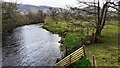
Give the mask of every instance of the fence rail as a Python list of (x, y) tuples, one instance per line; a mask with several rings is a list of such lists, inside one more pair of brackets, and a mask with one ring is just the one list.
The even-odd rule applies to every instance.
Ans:
[(81, 58), (81, 56), (84, 56), (85, 54), (84, 46), (82, 46), (82, 47), (72, 53), (60, 61), (53, 66), (67, 66), (75, 62)]

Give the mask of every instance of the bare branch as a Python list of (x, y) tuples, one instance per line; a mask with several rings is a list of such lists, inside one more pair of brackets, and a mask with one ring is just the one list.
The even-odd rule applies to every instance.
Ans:
[(113, 2), (109, 2), (109, 3), (114, 5), (115, 6), (120, 6), (120, 5), (118, 5)]
[(78, 0), (78, 3), (81, 4), (88, 5), (86, 6), (92, 7), (96, 5), (96, 7), (98, 3), (92, 2), (86, 2), (80, 1)]
[(115, 9), (120, 12), (120, 9), (116, 7), (112, 6), (107, 6), (112, 8)]
[(82, 15), (80, 19), (84, 20), (88, 22), (96, 28), (95, 24), (93, 24), (94, 22), (90, 20), (88, 20), (84, 18), (83, 19)]
[(88, 4), (97, 4), (99, 3), (91, 2), (85, 2), (78, 0), (78, 3), (82, 3), (90, 5)]

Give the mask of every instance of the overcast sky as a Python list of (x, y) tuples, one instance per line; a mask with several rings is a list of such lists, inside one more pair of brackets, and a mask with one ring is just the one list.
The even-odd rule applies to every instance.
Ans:
[[(74, 4), (75, 5), (77, 3), (76, 0), (17, 0), (18, 3), (27, 4), (35, 5), (39, 6), (40, 5), (44, 5), (56, 7), (64, 7), (66, 5), (70, 5)], [(15, 0), (5, 0), (3, 1), (11, 2), (15, 2)]]
[[(69, 5), (76, 6), (77, 4), (77, 0), (4, 0), (2, 1), (13, 2), (17, 1), (17, 3), (28, 4), (39, 6), (40, 5), (44, 5), (56, 7), (66, 7), (64, 6)], [(85, 1), (95, 1), (93, 0), (82, 0)], [(104, 0), (100, 0), (101, 2), (102, 4)], [(96, 1), (97, 1), (98, 0), (96, 0)]]

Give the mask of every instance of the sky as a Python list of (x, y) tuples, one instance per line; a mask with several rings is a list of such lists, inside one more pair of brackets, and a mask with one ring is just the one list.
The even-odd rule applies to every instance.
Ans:
[[(17, 1), (17, 3), (27, 4), (39, 6), (39, 5), (43, 5), (55, 7), (65, 7), (66, 5), (77, 6), (78, 6), (78, 4), (77, 0), (2, 0), (8, 2), (13, 2)], [(93, 3), (94, 0), (83, 0), (84, 1), (92, 1)], [(100, 0), (101, 2), (101, 6), (104, 0)], [(95, 0), (96, 1), (97, 1), (99, 0)]]
[[(74, 3), (74, 5), (78, 2), (75, 0), (17, 0), (17, 2), (17, 3), (28, 4), (40, 6), (38, 5), (44, 5), (56, 7), (63, 7), (67, 5), (73, 5)], [(4, 1), (11, 2), (15, 2), (16, 0), (2, 0)]]

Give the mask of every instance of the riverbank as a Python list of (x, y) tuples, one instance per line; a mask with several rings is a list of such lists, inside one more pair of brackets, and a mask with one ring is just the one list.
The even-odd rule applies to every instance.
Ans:
[[(41, 23), (39, 22), (22, 22), (24, 23), (20, 22), (15, 22), (17, 23), (3, 23), (2, 26), (2, 30), (3, 34), (5, 32), (10, 32), (15, 28), (26, 25), (35, 24)], [(43, 23), (44, 23), (44, 22), (43, 21)]]
[[(117, 25), (119, 24), (116, 24), (116, 21), (111, 21), (113, 22), (107, 22), (110, 24), (106, 24), (106, 25), (102, 32), (102, 38), (101, 36), (102, 42), (103, 43), (95, 44), (86, 45), (85, 47), (87, 51), (88, 54), (89, 52), (89, 57), (92, 62), (92, 55), (95, 55), (96, 63), (99, 66), (118, 66), (118, 56), (117, 58), (118, 54), (118, 42), (117, 38), (118, 40), (118, 34), (117, 36), (118, 31), (118, 27)], [(69, 24), (68, 23), (60, 22), (56, 23), (52, 22), (53, 23), (48, 23), (43, 26), (43, 28), (44, 28), (54, 33), (60, 33), (58, 34), (62, 35), (62, 40), (63, 46), (67, 46), (68, 49), (71, 50), (71, 53), (73, 49), (71, 49), (74, 45), (74, 47), (78, 45), (79, 47), (80, 40), (85, 38), (85, 34), (82, 34), (81, 29), (81, 28), (77, 30), (80, 30), (76, 32), (76, 31), (73, 30), (76, 29), (77, 29), (77, 28), (69, 26)], [(86, 31), (85, 29), (84, 32), (82, 33), (86, 33), (85, 31)], [(72, 30), (73, 32), (71, 32)]]
[(67, 22), (66, 24), (64, 21), (59, 22), (55, 23), (57, 22), (55, 22), (44, 24), (43, 28), (53, 33), (56, 33), (60, 35), (62, 39), (61, 40), (60, 42), (63, 46), (63, 48), (67, 48), (67, 49), (69, 53), (67, 54), (71, 54), (70, 53), (74, 51), (72, 50), (76, 50), (71, 48), (74, 48), (75, 45), (79, 45), (81, 40), (85, 38), (85, 35), (80, 31), (75, 30), (78, 32), (74, 32), (74, 31), (73, 27), (69, 26)]

